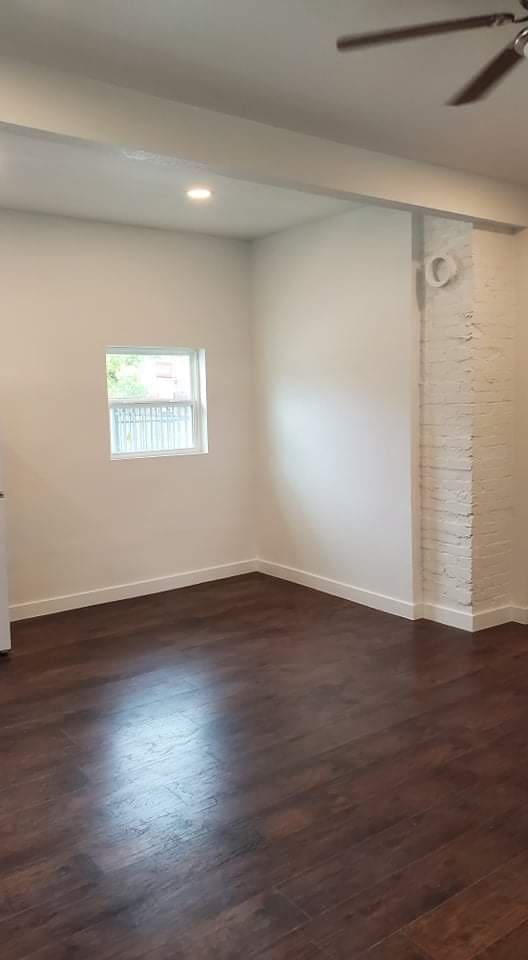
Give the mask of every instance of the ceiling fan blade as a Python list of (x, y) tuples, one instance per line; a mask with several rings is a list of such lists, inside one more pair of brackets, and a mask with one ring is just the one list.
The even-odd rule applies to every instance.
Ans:
[(455, 106), (467, 104), (480, 100), (490, 93), (493, 88), (516, 66), (521, 63), (524, 58), (518, 53), (513, 45), (510, 45), (503, 50), (453, 98), (447, 104)]
[(475, 16), (462, 19), (449, 20), (429, 23), (383, 31), (362, 34), (341, 36), (337, 41), (337, 46), (340, 51), (345, 51), (388, 43), (441, 34), (469, 30), (481, 27), (487, 27), (500, 26), (507, 23), (515, 23), (516, 15), (509, 13)]

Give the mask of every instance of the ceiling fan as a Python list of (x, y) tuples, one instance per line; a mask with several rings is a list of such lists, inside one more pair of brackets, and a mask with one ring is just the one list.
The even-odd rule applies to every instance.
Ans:
[[(511, 13), (497, 13), (458, 19), (434, 22), (387, 30), (340, 37), (337, 41), (337, 49), (344, 52), (383, 44), (448, 33), (466, 31), (483, 27), (498, 27), (510, 24), (522, 24), (528, 22), (528, 15), (521, 17)], [(454, 97), (448, 103), (455, 106), (472, 103), (484, 98), (523, 58), (528, 58), (528, 27), (524, 27), (513, 41), (508, 44), (503, 50)], [(528, 0), (520, 0), (521, 5), (528, 11)]]

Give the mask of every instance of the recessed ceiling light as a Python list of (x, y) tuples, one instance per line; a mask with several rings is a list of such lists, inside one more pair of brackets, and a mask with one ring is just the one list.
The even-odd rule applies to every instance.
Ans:
[(209, 200), (212, 196), (212, 192), (210, 188), (203, 186), (196, 186), (187, 190), (186, 194), (189, 199), (197, 201), (202, 201)]

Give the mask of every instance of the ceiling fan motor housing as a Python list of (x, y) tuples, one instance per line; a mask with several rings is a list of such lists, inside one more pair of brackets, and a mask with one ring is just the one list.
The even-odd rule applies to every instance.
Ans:
[(520, 57), (524, 57), (528, 58), (528, 28), (524, 28), (519, 34), (514, 41), (514, 48), (516, 52)]

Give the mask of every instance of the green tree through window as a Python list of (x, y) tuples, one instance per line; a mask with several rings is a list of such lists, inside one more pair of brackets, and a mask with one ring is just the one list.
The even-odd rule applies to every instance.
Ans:
[(139, 356), (122, 354), (107, 354), (107, 384), (109, 397), (113, 399), (136, 399), (147, 398), (147, 389), (140, 377), (139, 367), (143, 358)]

